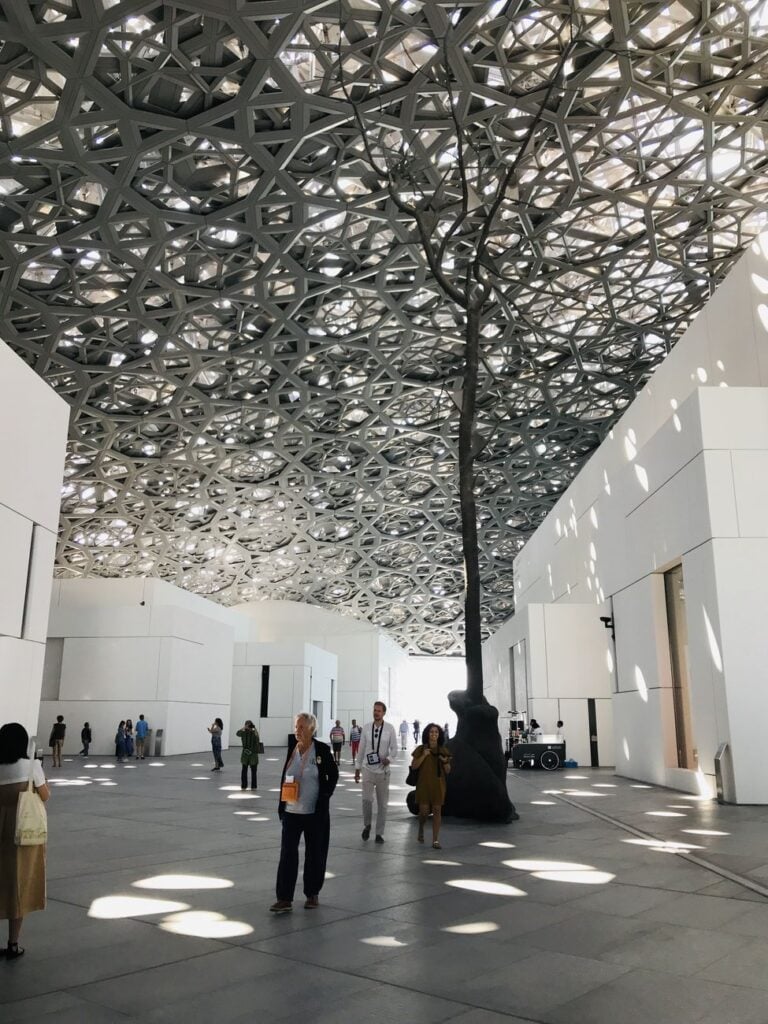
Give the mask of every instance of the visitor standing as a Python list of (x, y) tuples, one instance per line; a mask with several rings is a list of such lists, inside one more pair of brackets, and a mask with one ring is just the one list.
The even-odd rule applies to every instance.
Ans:
[(53, 724), (49, 740), (49, 745), (52, 751), (52, 761), (53, 767), (62, 767), (61, 757), (66, 731), (66, 727), (63, 715), (58, 715), (54, 724)]
[(386, 820), (390, 780), (390, 764), (397, 756), (398, 749), (396, 732), (393, 725), (384, 721), (386, 706), (382, 701), (376, 701), (373, 707), (373, 720), (363, 727), (361, 741), (355, 763), (355, 784), (360, 782), (362, 769), (362, 800), (363, 822), (362, 839), (367, 842), (371, 832), (373, 801), (375, 795), (377, 808), (375, 838), (376, 843), (384, 843), (383, 837)]
[(407, 742), (410, 730), (407, 720), (403, 719), (400, 725), (399, 729), (401, 745), (401, 750), (405, 751), (407, 748)]
[(89, 723), (85, 722), (81, 731), (81, 739), (82, 747), (80, 754), (88, 757), (89, 747), (92, 741), (92, 732)]
[(350, 743), (352, 762), (354, 764), (359, 746), (362, 733), (361, 727), (357, 725), (356, 720), (352, 718), (351, 722), (350, 735), (349, 739)]
[(133, 724), (131, 719), (127, 719), (125, 725), (125, 736), (126, 754), (127, 758), (131, 758), (134, 754), (135, 747), (133, 729)]
[(125, 758), (126, 754), (126, 749), (125, 720), (120, 720), (115, 737), (115, 755), (118, 762), (122, 762)]
[(431, 809), (432, 817), (432, 845), (434, 849), (440, 849), (439, 835), (441, 826), (442, 808), (445, 802), (446, 786), (446, 777), (451, 769), (451, 754), (444, 745), (444, 733), (436, 723), (430, 723), (425, 727), (422, 739), (422, 744), (413, 751), (411, 768), (418, 770), (415, 798), (418, 806), (418, 818), (419, 822), (418, 843), (424, 843), (424, 827)]
[(241, 762), (241, 789), (246, 791), (248, 780), (248, 770), (250, 766), (251, 778), (251, 789), (255, 790), (257, 786), (257, 771), (259, 760), (259, 753), (260, 737), (252, 720), (246, 720), (242, 729), (238, 730), (236, 734), (241, 740), (242, 745)]
[(338, 718), (330, 732), (330, 737), (334, 760), (338, 766), (341, 762), (341, 755), (342, 747), (345, 741), (345, 732)]
[(136, 740), (136, 759), (145, 759), (145, 753), (146, 741), (149, 730), (149, 726), (143, 714), (140, 714), (139, 718), (136, 724), (135, 730)]
[(298, 871), (300, 838), (304, 836), (305, 852), (303, 878), (304, 909), (316, 909), (319, 904), (319, 894), (324, 883), (330, 834), (329, 802), (338, 781), (338, 768), (328, 745), (314, 739), (317, 723), (314, 715), (303, 711), (295, 719), (296, 746), (288, 753), (282, 772), (278, 812), (282, 825), (280, 857), (276, 883), (276, 902), (269, 908), (272, 913), (281, 914), (291, 912)]
[(16, 818), (19, 796), (28, 787), (31, 770), (34, 790), (43, 802), (47, 801), (50, 794), (41, 763), (35, 759), (30, 766), (29, 754), (29, 737), (25, 728), (19, 723), (5, 723), (0, 729), (0, 919), (8, 919), (8, 942), (4, 950), (0, 950), (0, 955), (8, 961), (23, 956), (24, 950), (18, 943), (22, 922), (27, 914), (45, 908), (46, 883), (45, 876), (46, 844), (20, 846), (15, 843)]
[(417, 719), (412, 722), (414, 742), (417, 743), (419, 742), (420, 730), (420, 721)]
[(214, 767), (210, 770), (215, 771), (221, 770), (224, 766), (221, 754), (222, 744), (223, 722), (220, 718), (216, 718), (208, 730), (211, 735), (211, 744), (214, 761)]

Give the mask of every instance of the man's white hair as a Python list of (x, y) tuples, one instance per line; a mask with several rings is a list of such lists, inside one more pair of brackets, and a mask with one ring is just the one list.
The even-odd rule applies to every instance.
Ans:
[(297, 720), (301, 719), (305, 722), (312, 735), (315, 734), (317, 727), (317, 720), (314, 714), (307, 712), (299, 712), (296, 717)]

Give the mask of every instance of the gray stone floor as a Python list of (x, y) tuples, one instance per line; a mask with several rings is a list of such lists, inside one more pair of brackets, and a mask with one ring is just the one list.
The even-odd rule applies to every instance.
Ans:
[(208, 753), (117, 767), (109, 758), (70, 759), (51, 776), (48, 910), (28, 917), (21, 937), (28, 954), (17, 962), (0, 962), (0, 1020), (5, 1024), (30, 1020), (99, 1024), (112, 1021), (191, 1022), (287, 1021), (308, 1017), (314, 1024), (414, 1020), (477, 1024), (526, 1020), (554, 1024), (768, 1024), (768, 862), (768, 809), (725, 807), (617, 778), (608, 770), (509, 774), (509, 787), (522, 819), (506, 827), (447, 822), (441, 851), (417, 845), (415, 820), (404, 810), (404, 766), (397, 767), (384, 846), (360, 839), (360, 795), (347, 762), (334, 800), (329, 875), (317, 911), (306, 911), (298, 898), (292, 915), (270, 916), (279, 843), (276, 803), (280, 751), (267, 751), (256, 794), (241, 794), (236, 752), (225, 754), (226, 770), (211, 774)]

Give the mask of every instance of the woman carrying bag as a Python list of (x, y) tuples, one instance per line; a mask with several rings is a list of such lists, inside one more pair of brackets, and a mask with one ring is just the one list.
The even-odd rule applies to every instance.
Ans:
[(0, 949), (0, 957), (12, 961), (25, 953), (18, 943), (23, 918), (30, 912), (45, 909), (45, 859), (46, 855), (44, 809), (35, 802), (48, 800), (50, 793), (40, 762), (27, 756), (29, 739), (26, 729), (20, 723), (7, 723), (0, 728), (0, 919), (8, 919), (8, 943), (4, 950)]
[(434, 849), (441, 849), (439, 838), (443, 808), (446, 792), (446, 777), (451, 769), (451, 754), (444, 744), (444, 732), (436, 723), (430, 723), (425, 728), (422, 735), (422, 743), (413, 750), (409, 779), (413, 778), (412, 773), (418, 773), (414, 783), (416, 787), (415, 799), (418, 806), (419, 827), (417, 841), (424, 843), (424, 827), (431, 809), (432, 817), (432, 845)]

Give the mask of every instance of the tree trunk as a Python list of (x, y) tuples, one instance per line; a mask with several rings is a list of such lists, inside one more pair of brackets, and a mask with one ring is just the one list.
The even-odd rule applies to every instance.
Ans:
[(458, 719), (457, 736), (448, 744), (454, 757), (452, 773), (448, 775), (445, 814), (489, 821), (508, 822), (518, 817), (507, 793), (507, 770), (498, 729), (498, 711), (486, 699), (483, 692), (479, 556), (475, 488), (475, 427), (481, 318), (479, 309), (468, 308), (465, 335), (465, 364), (459, 430), (459, 485), (465, 582), (465, 659), (467, 670), (467, 688), (449, 693), (449, 702)]
[(467, 673), (467, 696), (470, 703), (478, 704), (483, 701), (483, 683), (481, 637), (480, 581), (474, 462), (474, 442), (479, 356), (480, 315), (478, 310), (470, 308), (467, 313), (465, 332), (465, 363), (459, 429), (459, 487), (463, 556), (465, 576), (465, 658)]

